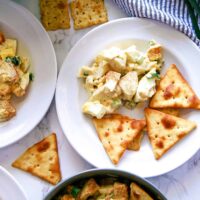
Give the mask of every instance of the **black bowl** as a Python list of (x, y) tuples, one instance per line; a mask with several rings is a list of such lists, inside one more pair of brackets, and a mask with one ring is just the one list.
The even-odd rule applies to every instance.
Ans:
[(53, 189), (52, 189), (44, 199), (45, 200), (52, 200), (68, 185), (79, 182), (92, 177), (96, 179), (103, 178), (109, 178), (107, 177), (116, 178), (122, 180), (126, 182), (134, 182), (140, 186), (142, 188), (155, 200), (167, 200), (167, 198), (163, 196), (163, 194), (154, 186), (146, 180), (134, 174), (123, 171), (111, 169), (93, 169), (91, 170), (85, 171), (80, 173), (65, 180), (60, 183)]

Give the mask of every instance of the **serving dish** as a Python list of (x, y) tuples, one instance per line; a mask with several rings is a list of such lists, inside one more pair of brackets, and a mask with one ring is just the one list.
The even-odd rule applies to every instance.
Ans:
[(45, 200), (53, 200), (62, 190), (66, 188), (66, 186), (71, 184), (85, 180), (87, 180), (90, 178), (98, 179), (99, 178), (116, 178), (121, 180), (125, 180), (130, 183), (130, 182), (134, 182), (137, 184), (149, 194), (150, 194), (153, 199), (156, 200), (166, 200), (166, 199), (160, 191), (154, 186), (146, 180), (138, 176), (131, 173), (126, 172), (118, 170), (104, 169), (92, 169), (78, 174), (67, 179), (59, 184), (52, 190), (47, 195), (44, 199)]
[(44, 116), (48, 109), (53, 98), (54, 94), (57, 76), (57, 67), (55, 53), (51, 42), (47, 33), (43, 28), (37, 19), (27, 10), (21, 6), (11, 1), (0, 0), (0, 30), (4, 33), (6, 37), (16, 38), (18, 42), (18, 54), (30, 57), (31, 61), (31, 66), (30, 70), (34, 75), (34, 79), (31, 84), (28, 91), (26, 96), (22, 99), (18, 100), (14, 100), (14, 104), (18, 112), (16, 116), (7, 122), (0, 123), (0, 148), (4, 147), (15, 142), (30, 132), (41, 120)]
[(3, 200), (8, 200), (12, 199), (19, 200), (28, 200), (28, 199), (23, 189), (11, 174), (2, 167), (0, 165), (0, 199)]

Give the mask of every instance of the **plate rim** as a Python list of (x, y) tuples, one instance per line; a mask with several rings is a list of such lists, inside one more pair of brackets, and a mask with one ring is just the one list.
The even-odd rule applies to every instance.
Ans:
[(21, 11), (31, 18), (35, 23), (37, 25), (38, 29), (40, 29), (49, 44), (50, 50), (53, 56), (52, 58), (52, 62), (54, 66), (53, 71), (54, 69), (54, 77), (52, 76), (54, 84), (52, 91), (52, 93), (50, 96), (48, 104), (45, 105), (44, 107), (45, 107), (43, 115), (40, 116), (42, 117), (39, 117), (36, 123), (26, 131), (14, 140), (12, 140), (2, 145), (0, 143), (0, 149), (2, 149), (11, 145), (17, 142), (23, 138), (27, 135), (42, 121), (49, 109), (54, 98), (56, 87), (58, 71), (57, 62), (55, 51), (53, 45), (49, 36), (47, 32), (42, 25), (38, 19), (27, 9), (21, 5), (17, 4), (17, 3), (12, 1), (0, 0), (0, 3), (5, 3), (3, 4), (10, 7), (14, 7), (16, 10), (20, 10)]
[(24, 198), (28, 200), (28, 197), (25, 191), (22, 186), (15, 178), (15, 177), (2, 166), (0, 164), (0, 172), (1, 172), (11, 180), (9, 181), (12, 181), (17, 187), (21, 192), (21, 193), (24, 197)]
[[(72, 142), (69, 138), (69, 134), (67, 134), (68, 131), (65, 124), (65, 127), (64, 125), (60, 109), (59, 101), (59, 97), (61, 77), (65, 67), (65, 64), (73, 51), (84, 39), (90, 36), (90, 34), (104, 28), (104, 27), (109, 26), (112, 24), (119, 23), (125, 21), (149, 21), (155, 24), (163, 26), (168, 26), (173, 31), (185, 38), (190, 44), (193, 48), (200, 53), (200, 50), (196, 44), (187, 36), (183, 33), (168, 25), (157, 21), (155, 20), (143, 18), (133, 17), (125, 17), (127, 18), (122, 18), (113, 20), (106, 23), (98, 26), (91, 30), (78, 40), (67, 55), (66, 56), (59, 72), (59, 73), (56, 86), (55, 100), (56, 106), (56, 110), (58, 117), (58, 119), (64, 134), (69, 143), (72, 147), (78, 154), (80, 156), (87, 162), (93, 166), (99, 168), (99, 166), (95, 165), (95, 163), (88, 159), (86, 158), (88, 157), (83, 154), (85, 153), (81, 153), (81, 150), (75, 147), (74, 142)], [(172, 167), (169, 167), (166, 171), (166, 169), (153, 174), (149, 174), (144, 176), (138, 175), (139, 176), (146, 178), (150, 178), (165, 174), (179, 168), (180, 167), (194, 156), (200, 148), (200, 146), (192, 155), (183, 162), (182, 163)], [(134, 172), (130, 172), (130, 171), (123, 168), (116, 168), (130, 173), (135, 173), (136, 175), (138, 174)], [(104, 168), (115, 169), (115, 165), (111, 166), (113, 167), (102, 167)]]

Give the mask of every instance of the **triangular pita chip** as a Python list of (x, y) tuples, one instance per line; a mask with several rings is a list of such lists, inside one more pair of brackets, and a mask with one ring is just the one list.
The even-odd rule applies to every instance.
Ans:
[(170, 66), (165, 75), (161, 80), (159, 83), (157, 90), (150, 103), (150, 107), (153, 108), (165, 108), (169, 107), (174, 108), (189, 108), (200, 109), (200, 100), (189, 85), (175, 65), (174, 64)]
[(29, 148), (15, 161), (12, 164), (13, 167), (18, 168), (27, 172), (31, 173), (31, 174), (39, 177), (46, 181), (50, 182), (52, 184), (57, 184), (61, 179), (61, 175), (59, 161), (57, 146), (57, 141), (55, 132), (45, 138), (41, 141), (33, 145), (33, 146)]
[[(130, 143), (127, 148), (129, 150), (137, 151), (140, 150), (141, 143), (144, 136), (144, 130), (146, 126), (146, 120), (139, 120), (131, 119), (130, 117), (121, 115), (119, 114), (111, 114), (112, 118), (119, 119), (126, 119), (124, 118), (131, 120), (135, 120), (135, 129), (139, 130), (138, 131), (137, 135), (134, 138)], [(110, 115), (108, 115), (105, 117), (110, 117)]]
[(98, 119), (94, 118), (93, 121), (99, 137), (108, 155), (113, 163), (116, 164), (118, 163), (121, 157), (129, 145), (138, 134), (141, 130), (144, 125), (144, 120), (138, 120), (130, 119), (129, 117), (112, 114), (101, 119)]
[(136, 184), (132, 182), (130, 185), (130, 200), (153, 200), (153, 198), (146, 192), (140, 187)]
[(172, 147), (185, 136), (192, 130), (197, 126), (194, 122), (177, 117), (155, 110), (147, 108), (145, 110), (146, 121), (147, 123), (147, 130), (148, 134), (153, 150), (154, 155), (156, 159), (159, 159)]

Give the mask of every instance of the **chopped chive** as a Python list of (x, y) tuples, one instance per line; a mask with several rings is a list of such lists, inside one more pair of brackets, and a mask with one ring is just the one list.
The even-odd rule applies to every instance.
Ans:
[(84, 76), (88, 76), (89, 74), (85, 72), (83, 74)]
[(21, 64), (21, 60), (19, 56), (15, 56), (13, 57), (7, 56), (9, 57), (6, 57), (5, 61), (7, 62), (11, 62), (16, 66), (20, 65)]
[(156, 72), (154, 73), (153, 73), (146, 77), (149, 79), (155, 78), (160, 79), (160, 74)]
[(34, 75), (35, 74), (31, 73), (29, 75), (29, 80), (32, 81), (34, 80)]
[(80, 192), (80, 189), (74, 186), (73, 185), (71, 192), (72, 195), (75, 199), (77, 197), (79, 192)]

